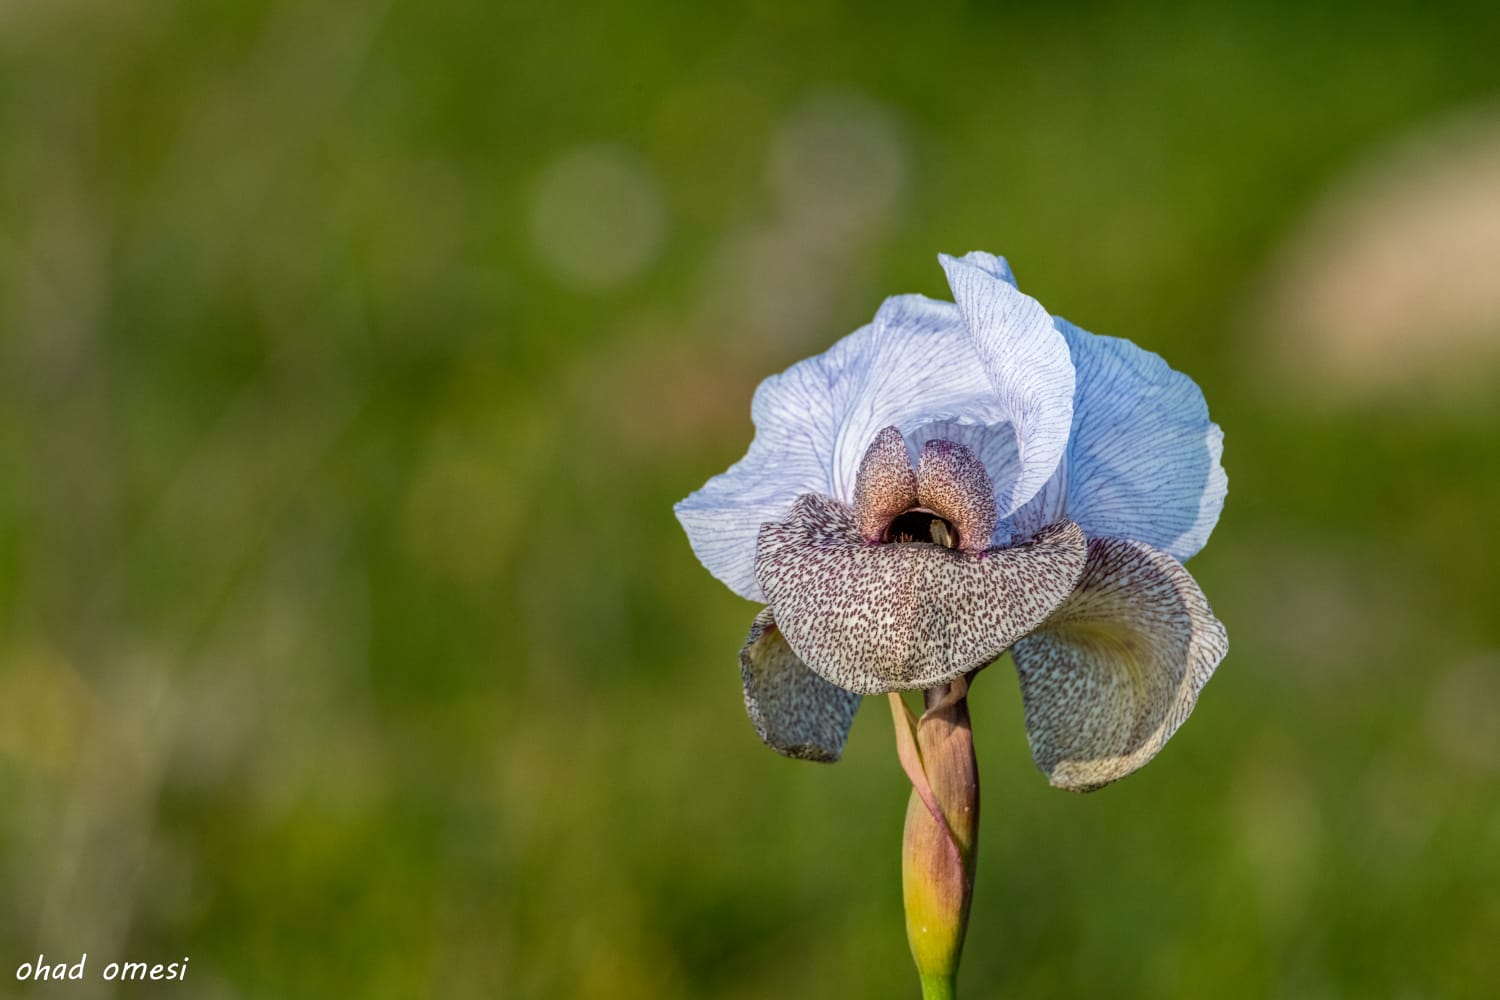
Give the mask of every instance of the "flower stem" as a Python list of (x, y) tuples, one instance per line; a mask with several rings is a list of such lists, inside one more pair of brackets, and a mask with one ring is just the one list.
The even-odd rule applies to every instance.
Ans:
[(931, 975), (923, 974), (921, 978), (922, 1000), (956, 1000), (956, 977), (936, 974)]
[(914, 786), (907, 811), (903, 845), (903, 891), (909, 944), (921, 979), (924, 1000), (955, 997), (955, 980), (966, 928), (973, 888), (979, 806), (978, 775), (966, 699), (968, 681), (962, 677), (952, 683), (924, 691), (925, 713), (917, 720), (897, 694), (891, 696), (901, 761)]

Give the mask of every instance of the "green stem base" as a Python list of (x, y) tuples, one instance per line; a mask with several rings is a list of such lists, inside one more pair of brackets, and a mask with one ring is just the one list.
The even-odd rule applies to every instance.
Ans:
[(956, 981), (954, 976), (930, 975), (923, 974), (921, 978), (922, 1000), (956, 1000)]

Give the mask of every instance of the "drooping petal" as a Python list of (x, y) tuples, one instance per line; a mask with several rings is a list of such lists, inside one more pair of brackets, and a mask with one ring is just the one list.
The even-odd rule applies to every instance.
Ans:
[(1064, 459), (1047, 485), (1014, 517), (1008, 530), (1023, 536), (1065, 515), (1078, 522), (1090, 537), (1101, 535), (1135, 539), (1161, 549), (1184, 562), (1201, 549), (1218, 520), (1228, 486), (1221, 462), (1223, 433), (1210, 419), (1202, 393), (1191, 378), (1170, 368), (1159, 356), (1122, 339), (1092, 334), (1060, 319), (1056, 323), (1067, 340), (1078, 373), (1073, 424)]
[(1072, 420), (1074, 392), (1074, 370), (1067, 344), (1040, 303), (1018, 291), (1006, 262), (990, 254), (976, 252), (959, 259), (940, 255), (959, 309), (975, 343), (984, 371), (1002, 404), (1006, 420), (1014, 427), (1019, 463), (1018, 474), (1005, 486), (997, 479), (999, 516), (1006, 517), (1032, 498), (1052, 474), (1062, 456)]
[(832, 498), (809, 494), (798, 499), (785, 522), (765, 524), (760, 535), (755, 569), (782, 633), (805, 664), (828, 681), (861, 695), (928, 687), (945, 682), (987, 663), (1040, 623), (1069, 595), (1083, 568), (1087, 550), (1081, 531), (1071, 522), (1063, 522), (1038, 534), (1031, 544), (973, 554), (924, 543), (872, 545), (860, 537), (853, 509)]
[(917, 478), (911, 467), (908, 451), (900, 431), (893, 426), (888, 426), (879, 432), (863, 458), (857, 475), (854, 504), (859, 532), (869, 542), (880, 542), (886, 528), (895, 517), (917, 504)]
[(1190, 713), (1200, 691), (1227, 652), (1227, 636), (1195, 581), (1172, 556), (1142, 543), (1112, 538), (1091, 538), (1087, 566), (1074, 593), (1035, 632), (1015, 643), (1012, 652), (1020, 679), (1028, 735), (1035, 760), (1053, 785), (1078, 791), (1091, 791), (1134, 771), (1152, 758)]
[(809, 358), (762, 382), (751, 405), (756, 435), (745, 457), (674, 507), (696, 555), (709, 571), (742, 597), (764, 599), (754, 575), (755, 542), (761, 523), (782, 519), (798, 495), (819, 492), (852, 502), (860, 459), (883, 426), (894, 425), (904, 433), (922, 425), (947, 421), (983, 425), (1004, 423), (1008, 413), (990, 385), (956, 306), (913, 294), (887, 299), (871, 324), (838, 341), (824, 354)]
[(961, 444), (943, 439), (925, 443), (920, 455), (916, 478), (916, 498), (921, 505), (952, 523), (959, 533), (958, 547), (966, 552), (979, 553), (989, 548), (996, 522), (994, 491), (983, 464), (973, 452)]
[(798, 659), (777, 627), (769, 607), (755, 617), (740, 656), (746, 710), (759, 736), (768, 746), (789, 757), (822, 762), (838, 761), (862, 697), (828, 683), (810, 670)]

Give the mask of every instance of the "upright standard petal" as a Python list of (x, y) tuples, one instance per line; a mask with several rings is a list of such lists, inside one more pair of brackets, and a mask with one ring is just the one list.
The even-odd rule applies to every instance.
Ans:
[(756, 536), (762, 523), (782, 520), (798, 495), (817, 492), (852, 502), (860, 460), (880, 429), (892, 424), (904, 433), (925, 425), (946, 422), (973, 425), (1003, 424), (1009, 415), (986, 379), (979, 357), (955, 306), (913, 294), (887, 299), (870, 325), (840, 340), (826, 353), (805, 360), (760, 384), (751, 407), (757, 433), (745, 457), (674, 508), (696, 555), (709, 571), (742, 597), (764, 600), (754, 574)]
[(1014, 431), (1019, 469), (1007, 485), (1001, 485), (997, 500), (1000, 517), (1007, 517), (1032, 498), (1054, 472), (1064, 452), (1073, 415), (1074, 395), (1074, 369), (1068, 346), (1041, 305), (1018, 290), (1006, 262), (990, 254), (975, 252), (959, 258), (940, 255), (958, 306), (988, 378)]
[(1037, 765), (1056, 786), (1078, 791), (1092, 791), (1137, 769), (1153, 757), (1191, 712), (1199, 693), (1227, 651), (1227, 636), (1195, 581), (1173, 557), (1141, 542), (1095, 537), (1088, 542), (1088, 563), (1074, 593), (1034, 632), (1011, 649), (1020, 679), (1028, 735)]
[(837, 762), (862, 697), (826, 682), (800, 661), (776, 626), (772, 612), (768, 607), (756, 615), (740, 657), (746, 711), (762, 741), (785, 756), (821, 762)]
[(832, 498), (809, 494), (798, 499), (785, 523), (767, 523), (760, 534), (756, 570), (779, 626), (793, 650), (816, 674), (846, 690), (867, 694), (935, 686), (986, 664), (1043, 621), (1068, 596), (1082, 571), (1087, 551), (1082, 533), (1072, 522), (1063, 522), (1037, 535), (1031, 544), (974, 554), (925, 543), (870, 544), (859, 534), (854, 509)]
[(1056, 323), (1069, 344), (1077, 374), (1072, 430), (1063, 460), (1044, 488), (1000, 532), (1024, 536), (1064, 515), (1076, 520), (1090, 537), (1098, 535), (1136, 539), (1161, 549), (1183, 562), (1201, 550), (1218, 519), (1227, 491), (1227, 479), (1221, 463), (1223, 433), (1210, 419), (1202, 393), (1191, 378), (1170, 368), (1159, 356), (1122, 339), (1092, 334), (1060, 319)]

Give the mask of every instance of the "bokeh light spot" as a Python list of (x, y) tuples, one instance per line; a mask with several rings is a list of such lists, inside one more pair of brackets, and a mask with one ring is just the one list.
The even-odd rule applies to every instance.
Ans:
[(645, 159), (628, 147), (610, 144), (580, 146), (563, 154), (543, 171), (530, 204), (530, 221), (535, 250), (545, 266), (561, 284), (579, 292), (600, 292), (635, 280), (659, 258), (667, 233), (667, 209), (657, 173)]
[(886, 221), (897, 204), (907, 177), (907, 150), (896, 116), (885, 107), (858, 93), (835, 91), (814, 95), (793, 111), (780, 126), (771, 151), (770, 172), (772, 185), (788, 210), (818, 224), (833, 235), (848, 236)]
[(1450, 387), (1500, 367), (1500, 282), (1495, 281), (1495, 262), (1500, 259), (1500, 108), (1490, 107), (1433, 121), (1379, 152), (1338, 181), (1296, 230), (1273, 264), (1262, 318), (1278, 382), (1285, 376), (1316, 382), (1322, 390), (1342, 395)]

